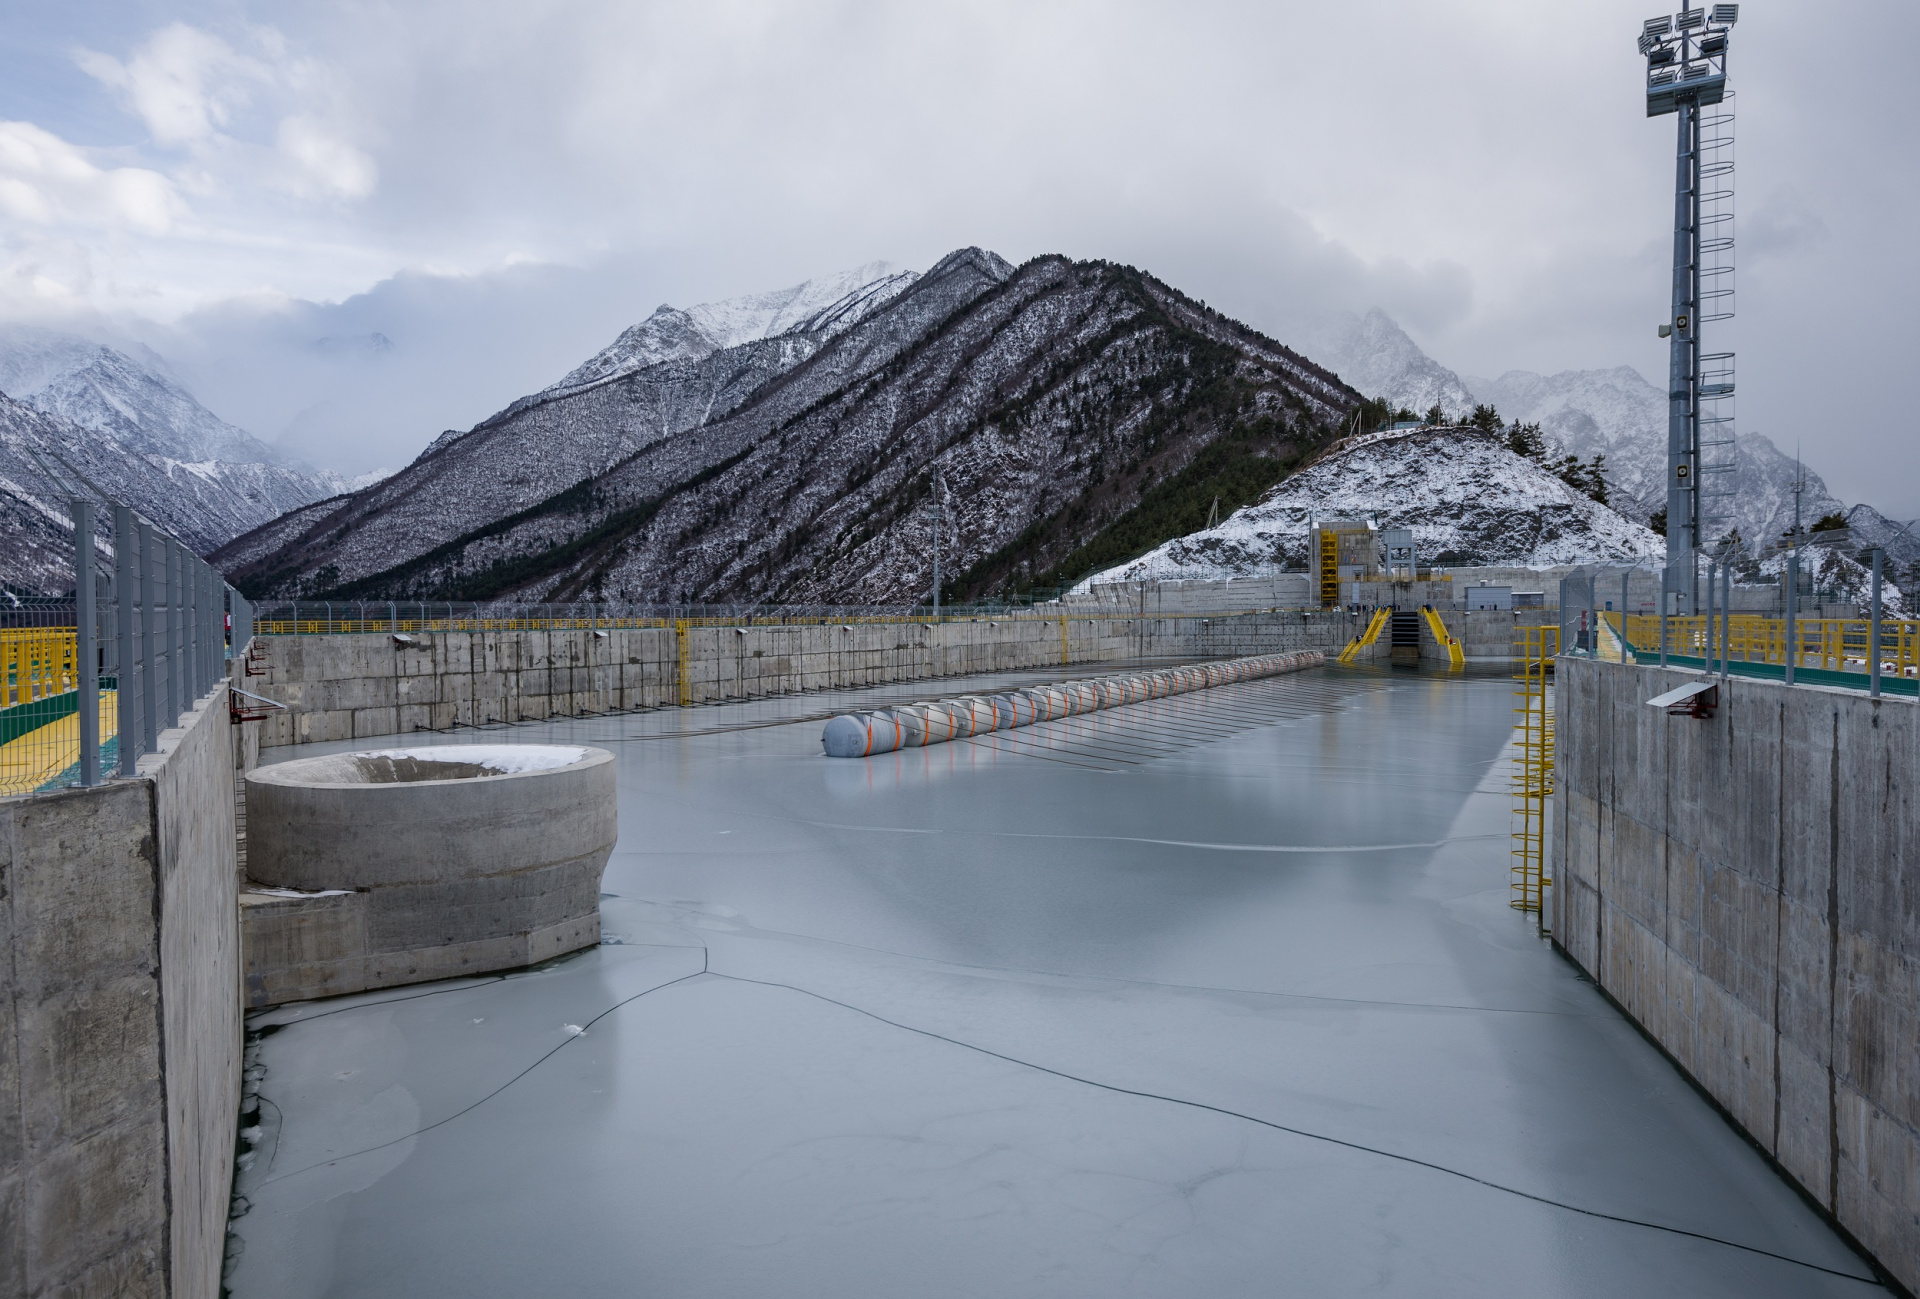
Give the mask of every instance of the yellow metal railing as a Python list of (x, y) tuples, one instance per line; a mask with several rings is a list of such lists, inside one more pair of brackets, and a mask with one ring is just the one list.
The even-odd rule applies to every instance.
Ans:
[(74, 628), (55, 628), (0, 629), (0, 708), (13, 707), (74, 689), (77, 684), (77, 632)]
[(1516, 687), (1515, 691), (1518, 743), (1509, 787), (1513, 798), (1512, 863), (1510, 874), (1510, 907), (1538, 916), (1541, 932), (1552, 932), (1543, 906), (1545, 890), (1553, 883), (1546, 873), (1544, 859), (1547, 807), (1554, 785), (1554, 721), (1548, 682), (1553, 660), (1559, 649), (1559, 628), (1551, 626), (1520, 626), (1515, 628)]
[(1343, 649), (1337, 658), (1340, 663), (1351, 663), (1360, 650), (1376, 643), (1379, 635), (1389, 622), (1391, 611), (1385, 608), (1380, 608), (1375, 611), (1366, 629)]
[(1459, 669), (1464, 667), (1464, 655), (1463, 648), (1447, 629), (1443, 620), (1438, 612), (1430, 606), (1423, 606), (1422, 612), (1436, 641), (1447, 649), (1450, 668)]
[[(1735, 613), (1726, 619), (1725, 649), (1731, 662), (1783, 665), (1792, 657), (1795, 667), (1866, 674), (1868, 668), (1870, 624), (1867, 619), (1796, 618), (1790, 646), (1785, 618)], [(1666, 618), (1666, 653), (1683, 657), (1718, 659), (1722, 651), (1722, 619), (1716, 615), (1710, 622), (1704, 615)], [(1920, 677), (1920, 620), (1882, 620), (1880, 654), (1884, 676)], [(1656, 615), (1627, 615), (1623, 635), (1641, 655), (1660, 653), (1663, 621)], [(1602, 615), (1611, 630), (1622, 632), (1620, 613), (1610, 612)]]

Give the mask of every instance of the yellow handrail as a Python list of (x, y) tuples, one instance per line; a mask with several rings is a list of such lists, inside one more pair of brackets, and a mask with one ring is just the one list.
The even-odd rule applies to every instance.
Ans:
[(1464, 668), (1464, 654), (1462, 648), (1456, 639), (1451, 636), (1438, 612), (1430, 606), (1424, 606), (1422, 611), (1437, 642), (1445, 646), (1448, 652), (1450, 667), (1455, 669)]
[(1338, 656), (1338, 661), (1342, 663), (1350, 663), (1360, 650), (1374, 644), (1383, 628), (1387, 625), (1390, 617), (1390, 611), (1384, 607), (1376, 610), (1366, 630), (1355, 638)]
[[(1795, 618), (1793, 646), (1789, 646), (1785, 618), (1735, 613), (1726, 619), (1726, 650), (1731, 661), (1783, 665), (1793, 653), (1795, 667), (1866, 673), (1868, 666), (1870, 624), (1868, 619)], [(1694, 658), (1720, 657), (1723, 619), (1695, 615), (1666, 618), (1666, 647), (1668, 654)], [(1920, 677), (1920, 620), (1882, 620), (1880, 648), (1883, 675)], [(1641, 655), (1658, 654), (1661, 642), (1661, 619), (1656, 615), (1628, 615), (1624, 634)], [(1602, 615), (1613, 628), (1620, 629), (1621, 614), (1607, 613)]]

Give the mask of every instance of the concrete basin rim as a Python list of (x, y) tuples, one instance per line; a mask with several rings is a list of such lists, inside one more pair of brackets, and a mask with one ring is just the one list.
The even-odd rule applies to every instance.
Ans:
[(402, 790), (428, 788), (461, 788), (493, 783), (498, 781), (551, 776), (615, 762), (616, 756), (611, 751), (588, 745), (549, 746), (528, 747), (577, 747), (585, 750), (581, 758), (565, 765), (513, 772), (497, 772), (484, 775), (430, 780), (402, 781), (323, 781), (277, 778), (276, 774), (341, 757), (353, 757), (372, 750), (319, 755), (260, 766), (246, 773), (246, 782), (318, 790)]

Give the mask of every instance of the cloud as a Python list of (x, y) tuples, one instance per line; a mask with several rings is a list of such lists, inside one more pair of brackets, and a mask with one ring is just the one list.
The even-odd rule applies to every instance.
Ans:
[(189, 146), (210, 140), (248, 100), (257, 85), (272, 79), (268, 67), (256, 59), (239, 54), (223, 39), (182, 23), (173, 23), (157, 31), (140, 50), (124, 62), (104, 53), (82, 49), (74, 55), (81, 69), (118, 94), (142, 118), (157, 144), (173, 147)]
[(290, 182), (294, 193), (324, 195), (352, 199), (364, 198), (374, 191), (379, 171), (372, 158), (351, 144), (329, 125), (306, 115), (294, 115), (280, 121), (276, 139), (278, 151), (294, 164)]
[(0, 122), (0, 216), (29, 227), (120, 228), (159, 235), (169, 231), (186, 210), (171, 181), (159, 172), (139, 167), (99, 167), (87, 152), (28, 122)]

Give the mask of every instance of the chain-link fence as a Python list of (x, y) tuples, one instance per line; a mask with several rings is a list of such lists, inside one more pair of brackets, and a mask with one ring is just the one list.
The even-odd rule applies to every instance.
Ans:
[(21, 603), (0, 613), (0, 796), (30, 793), (135, 774), (140, 755), (158, 750), (161, 736), (224, 676), (231, 647), (244, 649), (252, 633), (250, 606), (197, 556), (124, 506), (112, 506), (113, 541), (104, 547), (96, 540), (94, 503), (76, 498), (69, 505), (76, 552), (74, 592), (64, 599)]

